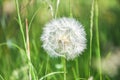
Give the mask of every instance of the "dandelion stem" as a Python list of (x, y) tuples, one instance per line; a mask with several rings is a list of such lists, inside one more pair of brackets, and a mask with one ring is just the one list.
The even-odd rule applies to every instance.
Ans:
[(89, 72), (89, 78), (91, 75), (91, 65), (92, 53), (92, 44), (93, 32), (93, 23), (94, 11), (94, 0), (92, 2), (91, 12), (90, 21), (90, 58), (89, 62), (90, 60), (89, 65), (90, 67)]
[(74, 61), (76, 61), (76, 66), (77, 78), (81, 78), (79, 76), (79, 69), (78, 58)]
[(99, 63), (99, 68), (100, 80), (102, 80), (102, 74), (101, 65), (101, 61), (100, 48), (99, 40), (99, 36), (98, 23), (98, 5), (97, 0), (95, 0), (95, 20), (96, 32), (96, 36), (97, 48), (97, 56)]
[(64, 57), (64, 80), (66, 80), (66, 59)]

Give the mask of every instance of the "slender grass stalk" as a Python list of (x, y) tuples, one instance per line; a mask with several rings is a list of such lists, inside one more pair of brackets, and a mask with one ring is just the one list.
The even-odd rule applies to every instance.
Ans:
[(55, 15), (55, 19), (57, 17), (58, 9), (60, 1), (61, 0), (57, 0), (56, 8)]
[(44, 62), (43, 62), (40, 64), (39, 64), (38, 68), (39, 66), (38, 74), (42, 74), (42, 70), (44, 66)]
[(29, 38), (29, 34), (28, 25), (28, 21), (26, 17), (26, 51), (28, 59), (29, 69), (29, 80), (32, 80), (31, 74), (30, 70), (31, 72), (30, 68), (31, 70), (31, 64), (30, 53), (30, 49)]
[(35, 53), (38, 53), (37, 45), (35, 41), (36, 40), (32, 40), (33, 50), (34, 48)]
[(31, 62), (30, 53), (30, 46), (29, 35), (28, 22), (27, 17), (26, 20), (26, 51), (28, 59), (29, 71), (29, 80), (37, 80), (38, 79), (36, 75), (35, 76), (35, 71), (34, 67)]
[[(13, 43), (11, 43), (11, 47), (12, 46), (20, 50), (24, 50), (21, 48), (17, 45)], [(0, 43), (0, 46), (7, 45), (7, 43), (5, 41), (4, 43)]]
[(30, 75), (32, 80), (38, 80), (38, 76), (36, 75), (36, 71), (32, 63), (29, 61), (29, 65)]
[(95, 20), (96, 32), (96, 36), (97, 48), (97, 58), (99, 62), (99, 68), (100, 80), (102, 80), (102, 74), (101, 65), (101, 61), (100, 48), (99, 40), (99, 36), (98, 23), (98, 15), (99, 17), (98, 12), (98, 4), (97, 0), (95, 0)]
[[(25, 53), (25, 50), (18, 46), (17, 44), (11, 43), (10, 45), (13, 47), (17, 48), (20, 52), (21, 53), (21, 56), (24, 56), (24, 59), (26, 59), (27, 60), (27, 56), (24, 54)], [(0, 43), (0, 46), (8, 45), (6, 42), (5, 43)], [(22, 57), (23, 58), (23, 57)]]
[[(46, 67), (45, 76), (47, 74), (49, 65), (49, 56), (47, 56), (47, 60)], [(47, 76), (46, 79), (47, 80)]]
[(89, 78), (91, 75), (91, 65), (92, 53), (92, 44), (93, 32), (93, 23), (94, 11), (94, 0), (92, 2), (91, 10), (90, 23), (90, 56), (89, 60), (90, 58), (89, 63), (89, 68), (90, 66), (89, 73)]
[(30, 49), (29, 38), (29, 34), (28, 25), (28, 21), (26, 17), (26, 47), (27, 51), (26, 51), (28, 56), (29, 62), (31, 60), (30, 57)]
[(0, 80), (5, 80), (2, 76), (1, 74), (0, 76)]
[[(17, 12), (18, 17), (18, 21), (20, 28), (20, 30), (22, 34), (24, 45), (27, 55), (29, 68), (29, 80), (31, 80), (31, 76), (30, 67), (31, 66), (30, 59), (30, 52), (29, 41), (29, 37), (28, 34), (29, 36), (28, 29), (28, 23), (26, 18), (26, 38), (27, 38), (25, 42), (25, 37), (23, 28), (21, 19), (20, 14), (19, 7), (18, 0), (15, 0), (16, 4)], [(26, 41), (27, 41), (27, 42), (26, 43)]]
[(77, 75), (75, 70), (76, 69), (72, 68), (73, 75), (75, 80), (77, 79), (77, 76), (75, 75)]
[(51, 73), (50, 73), (40, 78), (39, 80), (42, 80), (47, 77), (50, 76), (57, 74), (65, 73), (63, 72), (53, 72)]
[(33, 15), (30, 21), (29, 26), (29, 30), (30, 32), (31, 25), (35, 17), (39, 11), (40, 8), (38, 8)]
[(20, 27), (20, 31), (21, 31), (24, 44), (25, 50), (26, 48), (26, 44), (24, 32), (21, 19), (20, 14), (19, 7), (18, 0), (15, 0), (17, 12), (18, 18), (18, 22)]

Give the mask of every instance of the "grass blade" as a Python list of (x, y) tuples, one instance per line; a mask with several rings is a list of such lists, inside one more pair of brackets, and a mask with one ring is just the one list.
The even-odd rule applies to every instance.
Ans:
[(98, 5), (97, 0), (95, 2), (95, 20), (96, 32), (96, 36), (97, 48), (97, 57), (99, 64), (99, 70), (100, 80), (102, 80), (102, 74), (101, 65), (101, 61), (100, 48), (99, 40), (99, 36), (98, 23)]
[(20, 27), (20, 31), (21, 31), (24, 44), (25, 50), (26, 48), (26, 43), (25, 45), (26, 40), (25, 42), (25, 37), (23, 29), (22, 23), (20, 15), (19, 7), (18, 0), (15, 0), (16, 4), (17, 13), (18, 17), (18, 22)]
[(60, 74), (65, 72), (53, 72), (51, 73), (50, 73), (46, 75), (39, 79), (40, 80), (42, 80), (47, 77), (50, 76), (57, 74)]
[(2, 76), (1, 74), (0, 76), (0, 80), (5, 80)]
[(90, 21), (90, 56), (89, 60), (90, 58), (89, 63), (90, 68), (89, 71), (89, 78), (91, 75), (91, 65), (92, 53), (92, 44), (93, 32), (93, 24), (94, 12), (94, 0), (92, 2), (91, 12)]

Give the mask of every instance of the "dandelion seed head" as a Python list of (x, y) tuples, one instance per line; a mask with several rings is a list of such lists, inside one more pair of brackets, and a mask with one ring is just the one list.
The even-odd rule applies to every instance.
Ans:
[(82, 53), (86, 47), (86, 34), (83, 27), (79, 22), (72, 18), (67, 18), (63, 17), (65, 18), (54, 19), (52, 20), (47, 24), (46, 24), (43, 30), (43, 33), (41, 37), (41, 41), (43, 42), (43, 46), (42, 44), (43, 47), (47, 52), (50, 56), (55, 57), (63, 56), (68, 60), (73, 59), (78, 56), (80, 55), (78, 54), (82, 54)]

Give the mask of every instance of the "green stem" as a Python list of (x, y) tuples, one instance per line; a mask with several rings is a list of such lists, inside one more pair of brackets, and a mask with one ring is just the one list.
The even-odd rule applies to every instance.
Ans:
[[(46, 67), (45, 75), (46, 75), (48, 71), (49, 66), (48, 62), (49, 64), (49, 56), (47, 56), (47, 60)], [(47, 78), (46, 76), (46, 80), (49, 80)]]
[(29, 80), (31, 80), (32, 79), (31, 74), (31, 63), (30, 52), (30, 48), (29, 35), (28, 25), (28, 21), (26, 17), (26, 51), (28, 59), (29, 69)]
[(26, 44), (25, 37), (23, 29), (22, 23), (20, 15), (19, 7), (18, 0), (15, 0), (16, 4), (17, 12), (19, 25), (20, 26), (20, 30), (22, 34), (24, 44), (25, 50), (26, 48)]
[(97, 48), (97, 56), (99, 63), (99, 70), (100, 80), (102, 80), (102, 74), (101, 65), (101, 61), (100, 48), (99, 40), (99, 36), (98, 23), (98, 5), (97, 0), (95, 2), (95, 20), (96, 32), (96, 36)]
[(40, 78), (39, 80), (43, 80), (44, 78), (57, 74), (65, 73), (63, 72), (53, 72), (51, 73), (50, 73)]
[(57, 17), (58, 9), (60, 1), (61, 0), (57, 0), (56, 8), (55, 15), (55, 19)]
[(64, 80), (66, 80), (66, 59), (64, 57)]
[(33, 15), (30, 21), (29, 26), (29, 30), (30, 32), (31, 25), (33, 21), (33, 20), (39, 11), (40, 8), (38, 8)]
[(91, 65), (92, 53), (92, 44), (93, 32), (93, 23), (94, 11), (94, 0), (92, 2), (91, 12), (90, 21), (90, 58), (89, 62), (90, 60), (89, 65), (90, 69), (89, 70), (89, 78), (91, 74)]
[(79, 75), (79, 68), (78, 61), (78, 57), (76, 60), (76, 69), (77, 75), (77, 79), (80, 78)]

